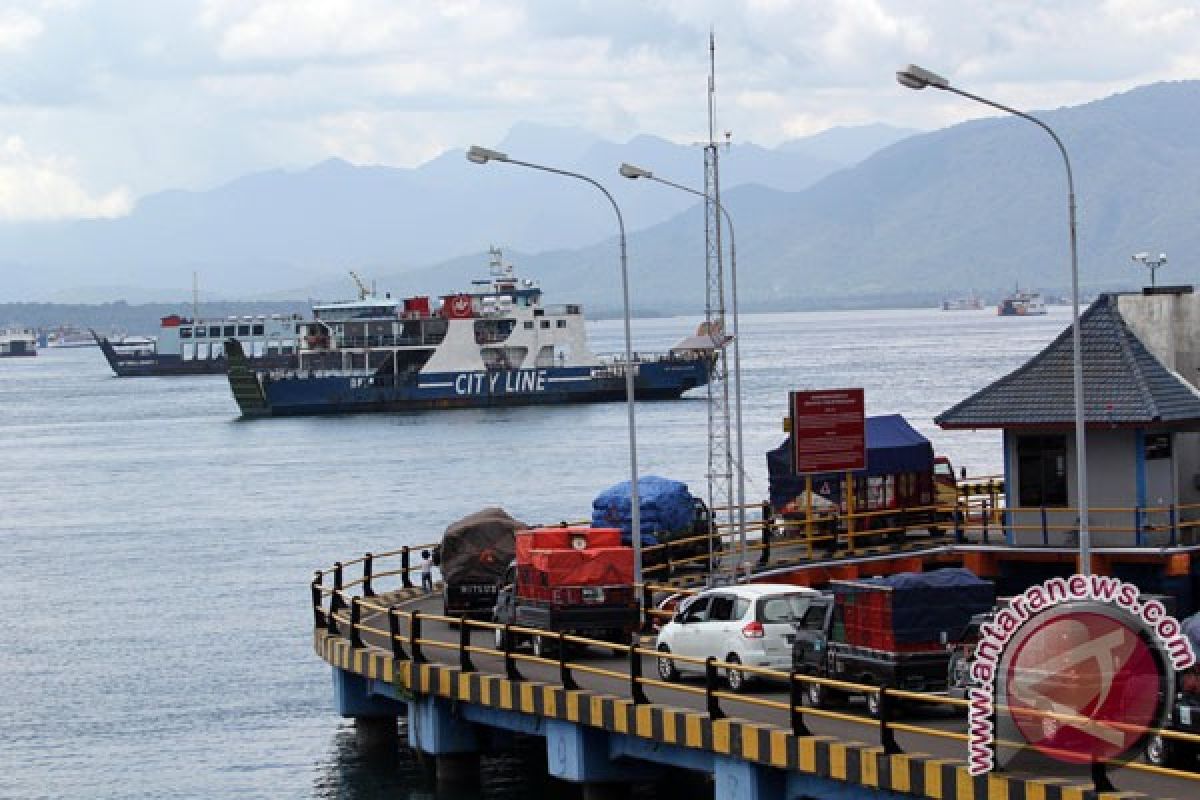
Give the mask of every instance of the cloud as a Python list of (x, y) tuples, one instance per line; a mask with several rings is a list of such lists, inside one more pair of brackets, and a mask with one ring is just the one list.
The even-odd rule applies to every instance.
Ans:
[(44, 26), (39, 18), (18, 9), (5, 9), (0, 11), (0, 52), (7, 51), (18, 51), (26, 49), (44, 30)]
[(126, 188), (119, 188), (99, 197), (91, 197), (69, 173), (69, 164), (53, 157), (37, 157), (30, 153), (19, 136), (9, 136), (0, 143), (0, 221), (35, 221), (122, 216), (131, 208), (130, 194)]

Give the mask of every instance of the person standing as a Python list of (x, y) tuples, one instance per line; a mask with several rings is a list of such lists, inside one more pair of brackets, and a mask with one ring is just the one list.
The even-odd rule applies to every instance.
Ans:
[(433, 592), (433, 562), (429, 550), (423, 550), (421, 554), (420, 571), (421, 586), (424, 591), (429, 592)]

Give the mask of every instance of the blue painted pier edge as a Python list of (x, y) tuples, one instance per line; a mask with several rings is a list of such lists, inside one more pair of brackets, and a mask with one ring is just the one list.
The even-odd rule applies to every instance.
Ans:
[(319, 628), (314, 633), (314, 649), (334, 670), (340, 712), (348, 716), (378, 715), (403, 703), (410, 718), (410, 745), (430, 755), (451, 757), (474, 753), (478, 747), (478, 726), (544, 736), (551, 775), (591, 786), (653, 778), (655, 768), (663, 764), (712, 773), (718, 798), (734, 800), (780, 800), (805, 797), (834, 798), (880, 798), (927, 797), (942, 800), (1083, 800), (1121, 795), (1093, 792), (1092, 787), (1002, 775), (970, 776), (963, 761), (930, 758), (917, 754), (886, 754), (880, 747), (819, 736), (798, 736), (779, 726), (729, 718), (712, 719), (703, 711), (636, 702), (629, 698), (532, 681), (514, 681), (500, 675), (465, 671), (448, 665), (398, 660), (379, 649), (354, 646), (346, 639)]

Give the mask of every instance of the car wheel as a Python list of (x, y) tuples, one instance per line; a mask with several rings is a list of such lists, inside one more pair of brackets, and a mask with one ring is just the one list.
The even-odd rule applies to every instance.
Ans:
[(808, 706), (815, 708), (823, 708), (826, 703), (826, 694), (825, 687), (821, 684), (813, 682), (806, 683), (804, 695)]
[(505, 648), (505, 631), (501, 628), (494, 628), (494, 645), (496, 650), (503, 651)]
[[(657, 671), (660, 679), (666, 682), (674, 682), (678, 680), (680, 676), (674, 661), (672, 659), (660, 656), (656, 660)], [(665, 645), (660, 645), (658, 649), (660, 653), (670, 654), (669, 646)]]
[[(726, 680), (728, 687), (732, 692), (739, 693), (745, 690), (750, 678), (744, 670), (730, 667), (726, 669)], [(740, 658), (735, 654), (731, 654), (726, 657), (725, 661), (730, 664), (740, 664)]]
[(1147, 762), (1154, 766), (1172, 768), (1193, 768), (1197, 752), (1195, 746), (1189, 743), (1171, 739), (1155, 734), (1148, 738), (1145, 748), (1145, 757)]
[(1145, 757), (1147, 762), (1152, 765), (1160, 767), (1167, 767), (1171, 759), (1170, 745), (1167, 739), (1157, 734), (1153, 734), (1147, 741), (1145, 748)]

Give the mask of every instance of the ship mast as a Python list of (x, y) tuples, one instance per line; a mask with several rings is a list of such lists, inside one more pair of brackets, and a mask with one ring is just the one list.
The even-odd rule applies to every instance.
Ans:
[(707, 389), (708, 411), (708, 499), (711, 511), (708, 582), (712, 583), (714, 568), (712, 533), (731, 533), (734, 529), (733, 463), (729, 406), (728, 368), (725, 329), (725, 295), (721, 239), (718, 152), (715, 129), (715, 36), (710, 30), (710, 72), (708, 84), (708, 142), (704, 148), (705, 160), (704, 192), (705, 196), (706, 286), (705, 327), (714, 347), (714, 361)]
[(198, 279), (197, 272), (193, 270), (193, 290), (192, 294), (193, 308), (193, 322), (198, 321), (199, 317), (198, 310)]

